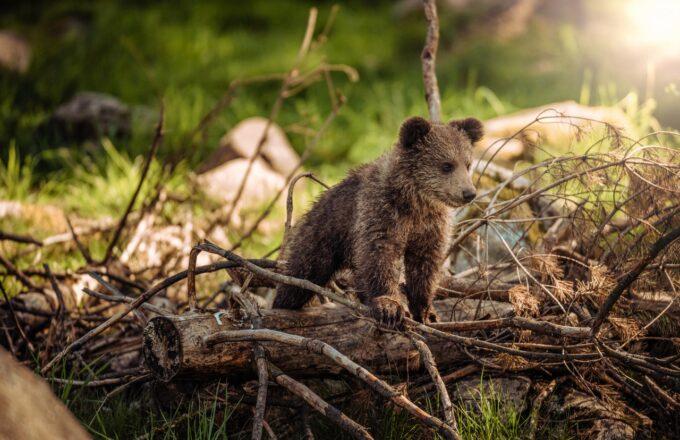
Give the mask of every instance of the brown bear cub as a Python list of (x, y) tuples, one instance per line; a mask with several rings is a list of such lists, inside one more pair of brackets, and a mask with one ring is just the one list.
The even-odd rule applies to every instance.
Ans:
[[(371, 310), (374, 317), (388, 327), (400, 327), (406, 313), (400, 302), (395, 299), (400, 291), (406, 294), (411, 315), (420, 323), (436, 319), (431, 307), (449, 242), (451, 209), (471, 202), (476, 196), (470, 173), (472, 145), (483, 136), (481, 122), (473, 118), (453, 121), (447, 124), (431, 123), (421, 117), (411, 117), (402, 124), (396, 147), (378, 159), (351, 171), (347, 178), (324, 193), (292, 230), (282, 255), (283, 273), (324, 286), (339, 269), (349, 268), (353, 271), (358, 296)], [(273, 307), (298, 310), (311, 300), (313, 292), (287, 285), (279, 285)], [(405, 276), (405, 285), (399, 285), (402, 272)]]

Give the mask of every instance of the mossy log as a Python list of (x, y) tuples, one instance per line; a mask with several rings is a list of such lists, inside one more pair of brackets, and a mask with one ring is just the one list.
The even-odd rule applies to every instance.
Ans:
[[(150, 320), (144, 332), (143, 352), (147, 367), (160, 380), (168, 381), (177, 376), (191, 377), (232, 374), (253, 374), (253, 342), (237, 342), (220, 344), (209, 348), (204, 345), (203, 338), (220, 331), (253, 328), (251, 321), (237, 311), (221, 311), (214, 313), (194, 313), (177, 316), (159, 316)], [(403, 371), (420, 369), (418, 351), (407, 336), (397, 333), (378, 329), (372, 320), (363, 317), (346, 307), (332, 304), (296, 310), (262, 310), (261, 327), (321, 340), (331, 345), (361, 365), (376, 371)], [(291, 376), (315, 376), (327, 373), (337, 373), (342, 369), (323, 356), (310, 353), (304, 349), (271, 342), (261, 342), (267, 352), (267, 358)], [(504, 317), (513, 314), (512, 306), (506, 303), (452, 298), (434, 302), (441, 321), (455, 321)], [(465, 356), (454, 342), (432, 338), (428, 343), (439, 366), (445, 366), (460, 361)]]

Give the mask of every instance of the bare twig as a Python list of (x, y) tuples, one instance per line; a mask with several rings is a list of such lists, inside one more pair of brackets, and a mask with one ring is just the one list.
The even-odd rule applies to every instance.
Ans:
[(58, 301), (59, 307), (57, 311), (57, 316), (62, 319), (67, 310), (64, 300), (63, 293), (56, 279), (52, 273), (47, 262), (43, 266), (49, 280), (54, 291)]
[(19, 269), (15, 266), (6, 258), (0, 253), (0, 264), (6, 268), (8, 272), (12, 274), (26, 287), (30, 290), (39, 290), (26, 274), (25, 274)]
[(223, 331), (204, 337), (204, 342), (208, 347), (222, 342), (237, 341), (253, 341), (268, 340), (296, 346), (306, 349), (313, 353), (324, 355), (363, 381), (378, 394), (404, 409), (414, 416), (423, 424), (437, 430), (448, 439), (459, 439), (457, 433), (443, 421), (429, 414), (414, 404), (402, 394), (358, 364), (322, 341), (285, 333), (278, 331), (261, 329), (257, 330)]
[[(88, 332), (66, 347), (41, 369), (41, 374), (45, 374), (49, 371), (68, 354), (74, 350), (79, 348), (89, 341), (103, 332), (108, 328), (121, 320), (155, 295), (163, 290), (187, 277), (188, 271), (183, 271), (165, 279), (152, 287), (138, 297), (123, 310), (116, 313), (101, 324)], [(237, 266), (236, 264), (229, 262), (222, 262), (199, 267), (195, 271), (197, 274), (216, 271)], [(275, 263), (269, 260), (254, 260), (253, 264), (260, 264), (270, 267), (275, 267)]]
[(291, 82), (298, 74), (299, 65), (303, 61), (309, 50), (316, 22), (318, 11), (316, 8), (311, 8), (305, 33), (303, 40), (298, 52), (297, 58), (292, 67), (282, 82), (280, 90), (271, 110), (262, 134), (253, 154), (249, 159), (248, 164), (230, 207), (229, 211), (226, 216), (226, 226), (229, 226), (232, 217), (241, 198), (255, 161), (259, 156), (262, 149), (267, 139), (268, 133), (272, 124), (277, 117), (280, 110), (286, 97), (286, 93)]
[(437, 389), (440, 397), (446, 422), (447, 422), (459, 437), (458, 427), (456, 422), (454, 408), (445, 384), (437, 368), (434, 356), (425, 342), (420, 339), (420, 336), (412, 332), (409, 332), (409, 337), (420, 353), (421, 358)]
[(0, 241), (10, 241), (18, 243), (33, 244), (39, 246), (43, 246), (42, 241), (36, 239), (30, 236), (18, 235), (19, 234), (8, 233), (0, 230)]
[(627, 273), (625, 277), (621, 279), (611, 292), (600, 309), (591, 327), (591, 335), (595, 336), (604, 321), (614, 305), (626, 289), (636, 280), (646, 267), (657, 257), (660, 252), (680, 237), (680, 227), (674, 229), (661, 237), (653, 244), (645, 258), (639, 261), (633, 269)]
[(551, 382), (542, 387), (540, 391), (534, 401), (532, 407), (530, 416), (529, 437), (532, 440), (534, 439), (538, 426), (540, 415), (540, 410), (545, 400), (553, 391), (557, 383), (557, 380), (552, 380)]
[(306, 172), (308, 173), (303, 173), (296, 176), (291, 180), (289, 185), (288, 190), (286, 205), (286, 217), (284, 229), (284, 233), (281, 245), (281, 249), (285, 249), (285, 244), (289, 235), (290, 230), (292, 222), (293, 204), (293, 195), (295, 186), (298, 181), (302, 178), (308, 178), (318, 183), (327, 189), (329, 188), (327, 185), (315, 177), (311, 172)]
[(511, 327), (533, 331), (537, 333), (561, 337), (586, 338), (590, 336), (590, 328), (586, 327), (575, 327), (556, 324), (546, 321), (542, 321), (521, 317), (509, 317), (490, 320), (470, 321), (444, 322), (431, 323), (430, 326), (440, 330), (464, 332), (469, 331), (495, 329)]
[(680, 404), (677, 400), (673, 398), (670, 393), (659, 386), (653, 379), (646, 375), (644, 377), (645, 381), (650, 388), (652, 390), (666, 402), (671, 408), (676, 409), (680, 408)]
[(102, 264), (107, 264), (111, 258), (116, 245), (127, 223), (128, 217), (133, 209), (140, 192), (145, 181), (149, 170), (157, 151), (162, 141), (163, 135), (164, 113), (164, 106), (162, 100), (160, 106), (159, 121), (157, 125), (153, 141), (150, 149), (145, 159), (138, 184), (129, 202), (123, 215), (118, 223), (111, 240), (101, 261)]
[(70, 233), (78, 249), (81, 254), (85, 259), (88, 264), (92, 264), (93, 260), (89, 251), (82, 243), (79, 238), (70, 220), (69, 216), (64, 215)]
[(2, 282), (0, 282), (0, 290), (9, 309), (13, 320), (18, 331), (22, 339), (23, 339), (31, 353), (35, 353), (34, 346), (28, 338), (23, 329), (20, 322), (17, 317), (12, 304)]
[[(313, 140), (308, 143), (296, 164), (286, 177), (286, 183), (291, 182), (296, 172), (300, 169), (320, 140), (323, 134), (337, 115), (344, 100), (340, 100), (340, 105), (334, 107), (321, 126), (317, 131)], [(256, 231), (260, 223), (269, 215), (282, 194), (286, 185), (283, 185), (272, 198), (269, 203), (249, 228), (247, 232), (231, 248), (231, 250), (236, 250)], [(328, 189), (324, 183), (314, 177), (312, 179)], [(285, 241), (285, 232), (284, 239)]]
[(434, 122), (441, 122), (441, 103), (436, 73), (436, 57), (439, 39), (439, 22), (435, 0), (423, 0), (424, 11), (428, 24), (428, 28), (426, 42), (421, 55), (425, 93), (426, 100), (428, 104), (430, 119)]
[[(341, 428), (347, 432), (354, 438), (367, 440), (373, 438), (364, 427), (355, 422), (340, 411), (328, 403), (306, 386), (283, 373), (279, 368), (270, 363), (268, 366), (271, 375), (275, 382), (285, 388), (290, 392), (304, 400), (308, 405), (327, 417)], [(269, 330), (253, 330), (259, 332), (264, 331), (269, 332)]]
[(269, 373), (267, 367), (267, 361), (265, 355), (265, 351), (261, 344), (255, 344), (253, 351), (258, 375), (258, 388), (257, 397), (253, 421), (252, 440), (257, 440), (261, 439), (262, 430), (265, 414), (267, 401), (268, 379)]

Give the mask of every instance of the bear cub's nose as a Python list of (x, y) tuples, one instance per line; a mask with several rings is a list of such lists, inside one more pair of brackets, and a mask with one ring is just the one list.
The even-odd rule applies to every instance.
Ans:
[(465, 189), (462, 194), (463, 198), (466, 203), (469, 202), (473, 201), (476, 197), (476, 192), (477, 191), (473, 190)]

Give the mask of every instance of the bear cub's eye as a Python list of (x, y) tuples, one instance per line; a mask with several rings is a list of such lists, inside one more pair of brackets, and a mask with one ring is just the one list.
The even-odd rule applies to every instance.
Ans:
[(443, 164), (442, 164), (441, 168), (442, 172), (447, 173), (449, 173), (453, 171), (455, 167), (454, 164), (447, 162)]

